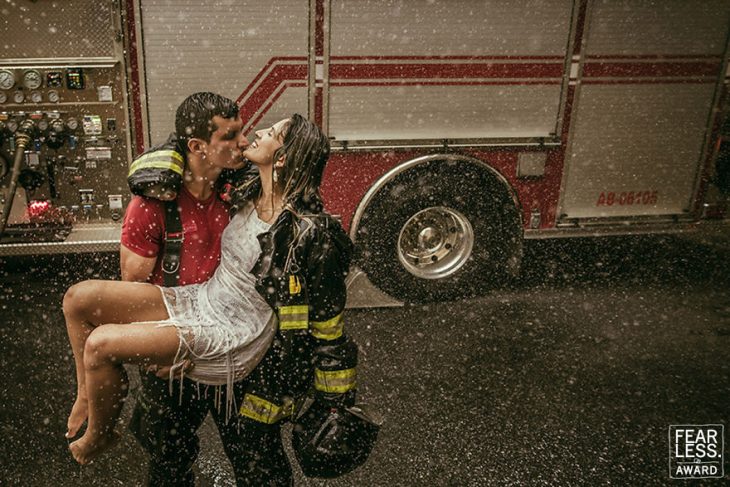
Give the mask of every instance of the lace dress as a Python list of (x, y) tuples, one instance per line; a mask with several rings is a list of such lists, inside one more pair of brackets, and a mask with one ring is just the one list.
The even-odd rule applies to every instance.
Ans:
[(259, 219), (251, 203), (235, 215), (222, 234), (221, 251), (221, 261), (212, 278), (204, 283), (168, 288), (161, 287), (163, 299), (169, 315), (165, 325), (171, 325), (177, 328), (181, 343), (174, 363), (178, 369), (184, 359), (191, 359), (195, 366), (186, 373), (189, 378), (201, 383), (214, 385), (231, 384), (246, 377), (257, 365), (268, 349), (276, 330), (272, 310), (255, 289), (255, 278), (251, 271), (261, 251), (256, 235), (268, 231), (270, 225)]

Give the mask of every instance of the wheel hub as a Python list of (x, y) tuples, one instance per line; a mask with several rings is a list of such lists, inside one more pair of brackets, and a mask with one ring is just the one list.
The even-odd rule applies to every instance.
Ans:
[(421, 210), (410, 218), (401, 229), (398, 239), (398, 256), (399, 260), (406, 270), (415, 276), (426, 279), (440, 279), (448, 276), (458, 271), (466, 262), (471, 255), (473, 249), (474, 237), (472, 225), (466, 217), (455, 209), (439, 206)]

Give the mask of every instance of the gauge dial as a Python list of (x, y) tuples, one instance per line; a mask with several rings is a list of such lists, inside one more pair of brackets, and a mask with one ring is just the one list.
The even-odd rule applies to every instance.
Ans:
[(4, 70), (0, 70), (0, 89), (7, 90), (12, 88), (15, 84), (15, 77), (12, 71)]
[(60, 97), (58, 92), (54, 90), (50, 90), (47, 94), (48, 95), (48, 99), (51, 103), (55, 103), (59, 102), (60, 98)]
[(36, 89), (40, 87), (42, 83), (42, 78), (40, 72), (36, 70), (27, 70), (23, 75), (23, 85), (27, 88), (32, 90)]
[(31, 94), (31, 100), (35, 103), (40, 103), (44, 100), (43, 99), (41, 92), (37, 91), (33, 91)]
[(37, 126), (40, 131), (46, 131), (44, 130), (48, 129), (48, 121), (44, 119), (43, 119), (39, 121), (38, 122)]
[(50, 125), (51, 130), (57, 133), (61, 133), (65, 130), (64, 121), (60, 119), (56, 119), (51, 122)]
[(7, 100), (7, 95), (5, 93), (1, 92), (0, 93), (0, 104), (5, 103)]
[(25, 98), (23, 92), (21, 91), (16, 91), (13, 96), (13, 101), (18, 104), (23, 102)]
[(78, 123), (77, 119), (73, 118), (69, 118), (66, 123), (67, 127), (72, 131), (76, 130), (78, 127)]

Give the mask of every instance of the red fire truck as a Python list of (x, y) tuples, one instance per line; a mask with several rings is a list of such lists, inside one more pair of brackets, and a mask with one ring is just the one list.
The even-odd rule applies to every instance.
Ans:
[(121, 217), (130, 196), (126, 186), (127, 167), (134, 156), (172, 130), (175, 107), (193, 91), (215, 91), (238, 100), (248, 131), (299, 111), (316, 120), (331, 138), (333, 150), (323, 190), (330, 212), (340, 217), (359, 250), (357, 264), (381, 290), (403, 300), (456, 296), (481, 288), (519, 271), (523, 239), (685, 231), (725, 219), (730, 190), (727, 109), (730, 8), (729, 0), (643, 2), (634, 0), (551, 0), (522, 2), (462, 0), (282, 0), (275, 2), (238, 2), (218, 0), (71, 0), (60, 2), (19, 0), (1, 5), (0, 126), (3, 215), (0, 255), (114, 250), (118, 245)]

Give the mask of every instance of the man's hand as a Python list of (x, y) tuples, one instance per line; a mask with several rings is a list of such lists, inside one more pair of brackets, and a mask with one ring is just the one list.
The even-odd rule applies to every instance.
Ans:
[[(159, 378), (164, 379), (168, 379), (170, 376), (170, 371), (172, 370), (172, 366), (170, 365), (161, 366), (157, 365), (149, 365), (146, 370), (151, 373), (155, 374)], [(188, 372), (194, 368), (194, 364), (191, 360), (187, 359), (182, 362), (182, 364), (179, 369), (175, 371), (175, 378), (179, 378), (181, 373), (183, 374)]]

